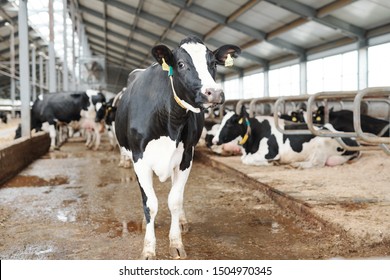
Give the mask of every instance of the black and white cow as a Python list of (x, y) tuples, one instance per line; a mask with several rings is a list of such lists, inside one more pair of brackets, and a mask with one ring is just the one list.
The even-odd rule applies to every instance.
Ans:
[[(64, 92), (44, 94), (42, 100), (38, 99), (34, 102), (31, 111), (31, 130), (41, 131), (43, 123), (48, 122), (49, 126), (49, 132), (51, 139), (51, 149), (57, 148), (56, 141), (57, 132), (55, 127), (59, 122), (68, 123), (74, 120), (80, 120), (82, 110), (87, 110), (90, 104), (88, 95), (84, 92), (75, 92), (73, 93)], [(20, 137), (20, 131), (16, 133), (16, 138)]]
[[(354, 127), (354, 123), (353, 112), (349, 110), (334, 111), (332, 107), (329, 111), (329, 122), (337, 131), (351, 132), (355, 131)], [(389, 128), (390, 126), (390, 122), (385, 120), (374, 118), (367, 115), (361, 114), (361, 127), (363, 131), (367, 133), (371, 133), (375, 135), (386, 137), (390, 137), (390, 132)], [(320, 106), (313, 114), (313, 123), (324, 124), (325, 118), (325, 110), (324, 106)]]
[(100, 108), (96, 113), (95, 122), (98, 123), (104, 122), (105, 126), (105, 130), (107, 131), (109, 137), (109, 141), (112, 149), (114, 149), (116, 145), (116, 140), (115, 138), (113, 126), (115, 122), (116, 107), (114, 106), (113, 105), (114, 97), (107, 102), (102, 104)]
[(154, 229), (154, 223), (158, 208), (158, 201), (153, 188), (153, 171), (162, 182), (171, 177), (172, 185), (168, 199), (168, 205), (171, 213), (170, 242), (170, 253), (173, 258), (185, 258), (186, 254), (182, 241), (181, 232), (188, 230), (188, 226), (183, 207), (183, 198), (184, 190), (192, 165), (194, 150), (202, 131), (204, 120), (203, 109), (224, 102), (224, 94), (222, 88), (215, 82), (216, 68), (217, 64), (223, 64), (240, 53), (240, 49), (233, 45), (225, 45), (214, 51), (210, 51), (201, 40), (195, 37), (189, 37), (181, 41), (178, 48), (171, 50), (166, 46), (162, 45), (155, 46), (152, 50), (152, 54), (158, 62), (142, 71), (133, 71), (129, 76), (127, 89), (119, 102), (116, 114), (115, 129), (117, 138), (121, 148), (131, 157), (142, 195), (146, 225), (146, 231), (141, 259), (151, 259), (155, 257), (156, 239)]
[[(239, 136), (241, 137), (240, 143), (242, 144), (243, 150), (242, 163), (250, 165), (267, 165), (274, 161), (284, 164), (290, 164), (295, 167), (302, 168), (307, 168), (339, 165), (359, 156), (359, 152), (349, 151), (344, 150), (336, 140), (328, 137), (318, 137), (311, 135), (284, 135), (277, 130), (272, 117), (260, 116), (251, 119), (243, 106), (240, 115), (233, 112), (227, 114), (222, 120), (220, 129), (212, 141), (216, 144), (226, 143)], [(357, 142), (349, 138), (343, 138), (342, 141), (351, 146), (358, 146)], [(289, 129), (303, 129), (304, 123), (287, 127)], [(334, 131), (330, 124), (318, 129), (326, 129)], [(285, 127), (283, 119), (278, 121), (281, 128)]]
[(101, 132), (104, 128), (104, 124), (96, 121), (96, 116), (97, 112), (106, 100), (105, 96), (99, 91), (90, 89), (86, 91), (89, 98), (90, 104), (87, 110), (81, 112), (82, 119), (80, 120), (81, 126), (84, 132), (86, 138), (86, 142), (85, 144), (89, 149), (98, 150), (101, 142)]
[(305, 123), (307, 122), (306, 111), (302, 109), (300, 109), (296, 111), (292, 111), (287, 114), (280, 114), (279, 116), (281, 119), (296, 123)]

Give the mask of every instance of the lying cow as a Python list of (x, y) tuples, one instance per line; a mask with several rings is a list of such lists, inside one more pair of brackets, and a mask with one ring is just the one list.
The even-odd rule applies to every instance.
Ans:
[[(337, 131), (351, 132), (355, 132), (353, 121), (354, 123), (353, 112), (349, 110), (334, 111), (332, 107), (329, 112), (329, 122)], [(363, 131), (367, 133), (371, 133), (378, 136), (390, 137), (390, 132), (389, 128), (390, 126), (390, 122), (385, 120), (374, 118), (367, 115), (361, 114), (361, 127)], [(324, 124), (325, 118), (325, 110), (324, 106), (320, 106), (313, 114), (313, 122), (319, 124)]]
[[(290, 164), (295, 167), (302, 168), (322, 167), (326, 165), (331, 166), (342, 164), (350, 160), (359, 156), (359, 152), (344, 150), (336, 140), (331, 138), (319, 137), (311, 135), (284, 135), (277, 130), (272, 117), (257, 116), (256, 118), (250, 118), (244, 107), (243, 107), (239, 116), (233, 112), (227, 114), (223, 119), (219, 130), (213, 140), (213, 144), (221, 144), (226, 143), (239, 136), (241, 137), (244, 153), (242, 157), (242, 163), (250, 165), (267, 165), (275, 161), (284, 164)], [(348, 138), (343, 138), (342, 141), (351, 146), (358, 146), (357, 142)], [(329, 124), (319, 129), (334, 130)], [(281, 119), (279, 125), (283, 128), (285, 123)], [(298, 125), (296, 129), (302, 129), (302, 125)], [(293, 129), (292, 125), (289, 129)]]
[(238, 140), (236, 139), (233, 140), (228, 143), (225, 143), (221, 145), (216, 145), (211, 142), (218, 131), (220, 126), (220, 124), (215, 124), (210, 128), (212, 129), (207, 130), (206, 127), (203, 130), (201, 138), (199, 142), (200, 147), (201, 145), (205, 146), (209, 149), (214, 153), (223, 156), (231, 156), (240, 155), (242, 154), (241, 150), (242, 150), (241, 146), (238, 145)]
[[(42, 100), (38, 99), (34, 102), (31, 111), (31, 130), (40, 131), (43, 123), (48, 122), (49, 126), (49, 132), (51, 140), (51, 149), (59, 148), (56, 142), (57, 133), (56, 128), (57, 122), (68, 123), (75, 120), (80, 120), (82, 110), (87, 110), (90, 104), (88, 95), (84, 92), (75, 92), (73, 93), (63, 92), (56, 93), (44, 94)], [(20, 128), (17, 129), (15, 139), (20, 137)]]
[(215, 81), (216, 65), (231, 61), (241, 51), (238, 47), (231, 45), (225, 45), (214, 51), (210, 51), (201, 40), (195, 37), (189, 37), (181, 41), (179, 47), (173, 50), (164, 45), (155, 46), (152, 50), (152, 54), (158, 62), (142, 71), (133, 71), (129, 76), (127, 88), (119, 102), (116, 115), (115, 126), (116, 135), (121, 149), (131, 157), (141, 191), (146, 223), (146, 229), (143, 249), (141, 259), (151, 259), (155, 257), (156, 240), (154, 229), (154, 223), (158, 208), (158, 201), (153, 186), (153, 172), (159, 177), (160, 181), (164, 181), (171, 177), (172, 186), (168, 199), (168, 204), (171, 214), (171, 224), (169, 236), (170, 242), (170, 253), (173, 258), (185, 258), (186, 254), (182, 241), (181, 232), (188, 230), (188, 226), (183, 207), (183, 197), (185, 185), (191, 170), (194, 151), (195, 146), (200, 138), (204, 122), (203, 109), (224, 102), (224, 94), (222, 88)]
[(302, 109), (300, 109), (296, 111), (292, 111), (287, 114), (280, 114), (279, 117), (280, 118), (284, 120), (285, 120), (296, 123), (305, 123), (307, 122), (306, 111)]

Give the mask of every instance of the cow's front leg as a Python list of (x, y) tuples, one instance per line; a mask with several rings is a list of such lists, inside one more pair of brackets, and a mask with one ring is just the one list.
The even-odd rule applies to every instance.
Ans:
[(94, 146), (93, 150), (96, 151), (97, 151), (100, 145), (101, 141), (101, 134), (100, 130), (102, 129), (101, 127), (101, 123), (97, 122), (95, 122), (94, 139)]
[(49, 133), (51, 140), (50, 150), (52, 151), (56, 149), (57, 149), (56, 144), (56, 135), (57, 137), (56, 129), (54, 124), (50, 124), (49, 127)]
[(134, 169), (136, 173), (141, 192), (144, 211), (146, 226), (143, 251), (142, 250), (141, 259), (149, 260), (155, 258), (156, 254), (155, 250), (156, 246), (155, 227), (154, 229), (155, 218), (157, 214), (158, 210), (158, 201), (153, 188), (153, 175), (152, 170), (148, 167), (139, 162), (134, 165)]
[(168, 204), (171, 214), (171, 224), (169, 236), (170, 240), (170, 253), (173, 258), (178, 259), (183, 259), (187, 257), (182, 241), (181, 232), (188, 232), (188, 223), (186, 219), (183, 204), (183, 199), (185, 187), (192, 166), (191, 164), (188, 168), (183, 171), (176, 168), (172, 177), (172, 187), (168, 199)]

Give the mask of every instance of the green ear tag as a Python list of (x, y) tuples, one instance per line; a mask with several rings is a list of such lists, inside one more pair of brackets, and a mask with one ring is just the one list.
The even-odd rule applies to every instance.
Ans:
[(233, 59), (230, 54), (228, 54), (226, 59), (225, 62), (225, 67), (229, 67), (233, 66)]
[(173, 76), (173, 68), (174, 67), (170, 66), (169, 65), (168, 76)]
[(162, 64), (162, 70), (165, 71), (170, 71), (170, 66), (166, 63), (164, 58), (162, 58), (163, 63)]

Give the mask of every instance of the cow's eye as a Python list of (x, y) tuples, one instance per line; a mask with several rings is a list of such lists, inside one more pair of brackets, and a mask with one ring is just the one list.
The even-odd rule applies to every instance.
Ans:
[(337, 147), (337, 151), (340, 152), (344, 152), (344, 149), (340, 147)]
[(178, 67), (181, 69), (183, 69), (185, 66), (184, 62), (180, 61), (179, 63), (178, 61)]

